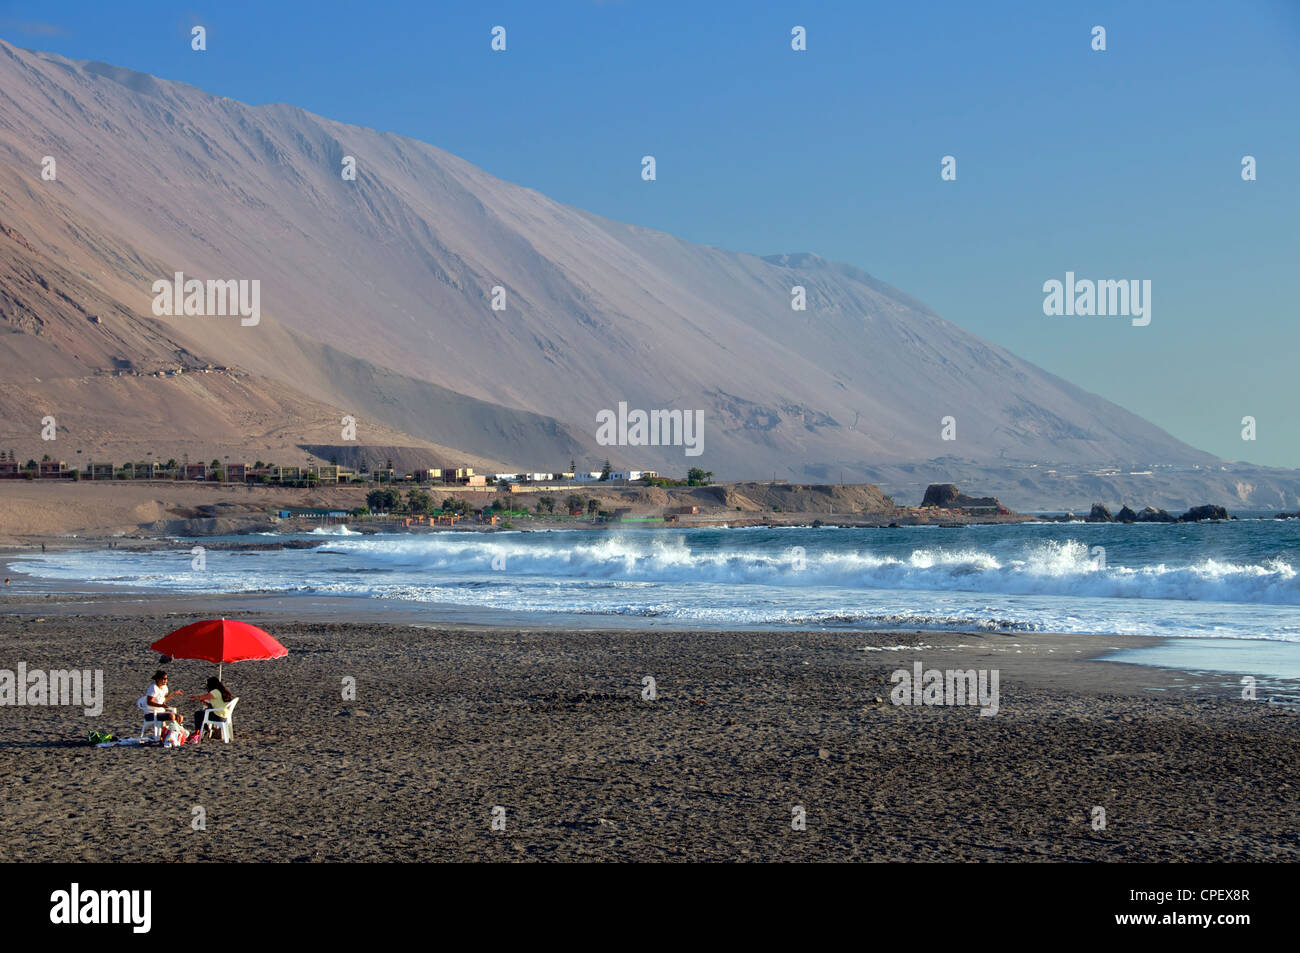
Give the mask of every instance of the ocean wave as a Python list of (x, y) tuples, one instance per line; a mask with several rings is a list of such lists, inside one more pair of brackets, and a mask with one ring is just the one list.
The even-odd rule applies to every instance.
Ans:
[(535, 535), (512, 539), (467, 534), (462, 536), (352, 539), (330, 545), (354, 553), (368, 565), (413, 572), (504, 572), (509, 577), (534, 575), (565, 580), (620, 580), (653, 582), (948, 591), (1132, 599), (1159, 599), (1300, 605), (1300, 576), (1291, 562), (1276, 557), (1249, 564), (1210, 558), (1179, 565), (1126, 566), (1106, 563), (1101, 552), (1075, 540), (1028, 542), (1007, 553), (984, 549), (926, 546), (898, 555), (861, 550), (812, 551), (794, 547), (713, 550), (689, 546), (684, 536), (610, 535), (596, 540), (538, 540)]

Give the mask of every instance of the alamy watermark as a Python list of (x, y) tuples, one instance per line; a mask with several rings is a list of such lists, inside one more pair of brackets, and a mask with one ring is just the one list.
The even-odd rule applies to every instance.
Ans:
[(628, 410), (626, 401), (619, 401), (618, 410), (601, 409), (596, 416), (596, 442), (602, 446), (683, 446), (686, 457), (703, 454), (703, 410)]
[(894, 705), (956, 706), (961, 705), (979, 706), (981, 716), (995, 716), (999, 709), (999, 670), (924, 669), (921, 661), (915, 661), (912, 671), (899, 669), (890, 674), (895, 686), (889, 694)]
[(1041, 287), (1046, 296), (1043, 304), (1043, 313), (1048, 316), (1130, 316), (1132, 326), (1147, 326), (1151, 319), (1151, 279), (1109, 280), (1076, 279), (1074, 272), (1067, 270), (1064, 283), (1052, 278)]
[(58, 670), (28, 669), (25, 662), (19, 662), (16, 670), (0, 669), (0, 706), (81, 706), (86, 717), (98, 717), (103, 711), (103, 686), (104, 678), (102, 670)]
[(242, 326), (255, 326), (260, 323), (260, 279), (209, 279), (205, 282), (198, 279), (185, 279), (182, 272), (176, 272), (172, 281), (161, 279), (153, 283), (152, 290), (155, 296), (152, 305), (154, 316), (215, 316), (240, 315)]
[(79, 883), (73, 882), (68, 890), (56, 890), (50, 894), (51, 909), (49, 916), (51, 924), (59, 925), (98, 924), (117, 924), (130, 925), (134, 933), (141, 934), (150, 932), (152, 891), (148, 889), (116, 890), (101, 890), (81, 889)]

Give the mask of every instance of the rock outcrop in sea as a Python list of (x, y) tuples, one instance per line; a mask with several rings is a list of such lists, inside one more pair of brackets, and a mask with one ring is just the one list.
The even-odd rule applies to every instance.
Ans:
[(1179, 517), (1175, 517), (1166, 511), (1149, 506), (1137, 513), (1125, 504), (1116, 517), (1104, 504), (1094, 503), (1086, 522), (1119, 522), (1123, 523), (1142, 522), (1199, 522), (1205, 520), (1211, 521), (1235, 519), (1222, 506), (1209, 504), (1192, 507)]
[(921, 506), (960, 509), (1006, 509), (996, 497), (972, 497), (962, 493), (955, 484), (945, 483), (943, 484), (930, 484), (927, 488)]
[(1204, 520), (1225, 520), (1232, 519), (1223, 506), (1206, 504), (1191, 508), (1177, 520), (1181, 522), (1198, 522)]
[(1136, 515), (1136, 522), (1177, 522), (1176, 518), (1163, 509), (1158, 509), (1151, 506), (1147, 506)]
[(1115, 522), (1115, 519), (1108, 508), (1104, 505), (1096, 502), (1092, 507), (1089, 515), (1087, 519), (1088, 522)]

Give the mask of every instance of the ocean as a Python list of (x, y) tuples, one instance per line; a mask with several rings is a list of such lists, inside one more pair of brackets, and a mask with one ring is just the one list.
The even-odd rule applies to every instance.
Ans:
[(211, 546), (215, 540), (177, 540), (177, 548), (138, 553), (119, 549), (68, 551), (19, 558), (12, 570), (67, 591), (82, 583), (142, 592), (241, 593), (344, 596), (423, 606), (429, 618), (503, 624), (610, 625), (734, 628), (750, 627), (1077, 632), (1300, 642), (1300, 520), (1252, 519), (1210, 524), (1135, 524), (1040, 523), (886, 529), (840, 528), (724, 528), (363, 535), (335, 526), (314, 531), (319, 544), (305, 549), (244, 551), (207, 548), (204, 569), (193, 569), (192, 546)]

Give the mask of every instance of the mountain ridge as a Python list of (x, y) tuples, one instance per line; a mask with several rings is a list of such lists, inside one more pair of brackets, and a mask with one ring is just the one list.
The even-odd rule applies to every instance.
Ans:
[[(773, 472), (799, 480), (842, 469), (851, 479), (872, 469), (956, 454), (993, 470), (1007, 462), (1202, 465), (1221, 463), (1122, 408), (959, 328), (916, 298), (856, 267), (806, 252), (756, 256), (703, 245), (555, 202), (534, 189), (506, 182), (427, 142), (322, 118), (291, 104), (251, 105), (124, 68), (25, 51), (0, 43), (0, 221), (28, 243), (4, 245), (16, 269), (64, 267), (69, 298), (105, 310), (104, 324), (78, 323), (74, 308), (10, 303), (2, 319), (12, 334), (32, 334), (32, 316), (62, 322), (61, 338), (0, 363), (5, 379), (27, 366), (62, 366), (85, 350), (102, 370), (109, 357), (93, 336), (114, 330), (126, 348), (182, 350), (210, 363), (238, 367), (249, 381), (298, 393), (321, 415), (363, 414), (388, 445), (430, 443), (449, 455), (498, 460), (513, 468), (561, 469), (572, 458), (682, 471), (698, 463), (726, 478), (751, 478)], [(150, 311), (151, 282), (179, 271), (197, 277), (260, 279), (263, 315), (257, 329), (228, 318), (157, 319)], [(679, 447), (604, 447), (595, 442), (596, 414), (623, 401), (632, 407), (705, 411), (704, 456), (688, 460)], [(286, 446), (329, 443), (323, 425), (285, 416)], [(41, 155), (58, 159), (57, 181), (40, 180)], [(338, 172), (348, 154), (357, 158), (356, 182), (344, 181)], [(806, 290), (808, 311), (790, 308), (795, 284)], [(956, 441), (942, 440), (942, 419), (956, 417)], [(50, 406), (60, 403), (59, 387), (36, 389)], [(491, 310), (496, 287), (505, 290), (506, 311)], [(17, 406), (0, 395), (6, 421)], [(201, 407), (189, 429), (203, 432)]]

